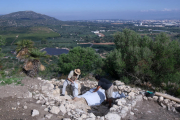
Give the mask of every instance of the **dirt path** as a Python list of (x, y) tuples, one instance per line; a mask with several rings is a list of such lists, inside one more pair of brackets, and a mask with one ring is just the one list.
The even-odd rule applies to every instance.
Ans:
[(135, 115), (130, 115), (124, 120), (180, 120), (180, 113), (175, 113), (171, 111), (168, 111), (168, 110), (161, 107), (157, 102), (151, 101), (142, 101), (144, 102), (139, 102), (136, 106), (132, 111), (134, 114)]

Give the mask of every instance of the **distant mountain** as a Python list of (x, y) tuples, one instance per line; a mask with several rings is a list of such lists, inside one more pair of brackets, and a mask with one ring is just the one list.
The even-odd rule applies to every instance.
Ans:
[(58, 25), (62, 24), (62, 21), (56, 19), (52, 17), (50, 17), (46, 15), (41, 14), (31, 11), (18, 11), (20, 12), (16, 12), (5, 15), (0, 16), (0, 26), (39, 26), (54, 25)]

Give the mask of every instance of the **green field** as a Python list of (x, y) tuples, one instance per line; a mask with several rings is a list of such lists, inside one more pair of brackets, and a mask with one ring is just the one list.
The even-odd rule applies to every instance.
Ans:
[[(43, 39), (47, 39), (52, 38), (60, 37), (60, 34), (55, 32), (49, 28), (47, 27), (26, 27), (16, 28), (13, 27), (9, 28), (5, 28), (0, 30), (0, 35), (2, 35), (6, 40), (6, 45), (12, 45), (10, 44), (14, 41), (15, 42), (19, 40), (28, 39), (32, 40), (33, 41), (39, 41)], [(17, 36), (19, 37), (16, 37)]]

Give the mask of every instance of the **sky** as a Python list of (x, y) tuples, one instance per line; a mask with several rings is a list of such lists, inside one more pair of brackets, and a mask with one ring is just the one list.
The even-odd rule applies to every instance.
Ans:
[(135, 20), (156, 19), (180, 19), (180, 0), (0, 0), (0, 15), (8, 14), (13, 12), (24, 11), (32, 11), (54, 17), (60, 20), (85, 20), (106, 19), (114, 19)]

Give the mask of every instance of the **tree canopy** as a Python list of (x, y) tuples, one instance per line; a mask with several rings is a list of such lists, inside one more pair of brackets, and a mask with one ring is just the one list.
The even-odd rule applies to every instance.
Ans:
[(87, 72), (90, 72), (95, 70), (96, 69), (101, 67), (102, 63), (102, 58), (97, 54), (96, 54), (95, 50), (89, 47), (88, 48), (76, 47), (72, 49), (71, 49), (68, 54), (64, 54), (60, 55), (59, 60), (58, 67), (59, 65), (59, 71), (65, 74), (67, 74), (72, 70), (76, 69), (77, 68), (81, 69), (83, 75), (84, 74)]

